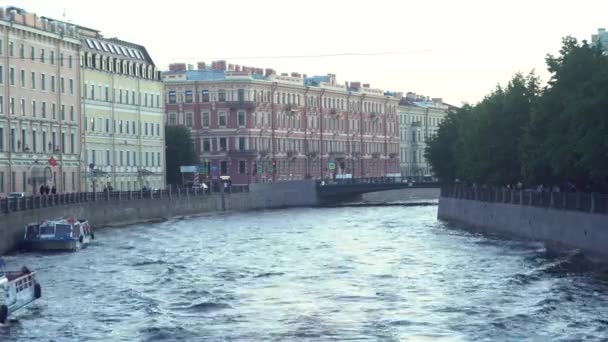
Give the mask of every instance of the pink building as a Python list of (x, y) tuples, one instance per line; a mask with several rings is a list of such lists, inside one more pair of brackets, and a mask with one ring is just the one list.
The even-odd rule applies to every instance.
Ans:
[(79, 55), (79, 41), (77, 37), (77, 26), (39, 16), (14, 7), (0, 8), (0, 195), (12, 191), (37, 193), (40, 185), (45, 184), (56, 187), (59, 192), (79, 191), (80, 146)]
[(198, 63), (198, 69), (181, 64), (171, 64), (168, 72), (164, 72), (166, 124), (171, 125), (184, 125), (192, 129), (204, 176), (211, 177), (213, 168), (221, 175), (230, 176), (234, 184), (314, 178), (378, 177), (399, 175), (399, 142), (397, 114), (399, 99), (396, 95), (356, 82), (339, 84), (334, 75), (308, 77), (297, 73), (277, 75), (274, 70), (228, 65), (223, 61), (215, 61), (210, 68), (203, 63)]

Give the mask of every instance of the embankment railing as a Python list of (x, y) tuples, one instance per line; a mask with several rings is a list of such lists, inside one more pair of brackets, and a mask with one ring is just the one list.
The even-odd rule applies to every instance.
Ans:
[(198, 197), (224, 193), (226, 194), (235, 193), (249, 192), (249, 186), (245, 185), (233, 185), (223, 190), (218, 187), (212, 191), (208, 189), (196, 188), (170, 188), (167, 190), (149, 190), (115, 191), (85, 192), (26, 196), (19, 198), (8, 198), (0, 199), (0, 212), (5, 214), (16, 211), (33, 210), (41, 208), (81, 203), (105, 201), (127, 201), (157, 199), (167, 199), (185, 197)]
[(500, 187), (469, 186), (462, 184), (446, 185), (441, 188), (441, 197), (472, 200), (495, 203), (507, 203), (521, 205), (567, 210), (578, 211), (602, 214), (608, 214), (608, 195), (595, 193), (573, 192), (560, 192), (543, 190), (525, 189), (512, 189)]

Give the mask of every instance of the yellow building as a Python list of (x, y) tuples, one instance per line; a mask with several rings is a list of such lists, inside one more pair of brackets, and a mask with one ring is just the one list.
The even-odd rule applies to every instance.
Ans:
[(143, 188), (164, 189), (165, 177), (165, 151), (163, 119), (164, 108), (161, 99), (163, 88), (159, 73), (145, 47), (115, 38), (106, 39), (97, 31), (80, 27), (81, 47), (81, 102), (83, 117), (82, 138), (83, 154), (81, 178), (83, 189), (100, 191), (107, 187), (117, 190), (138, 190)]

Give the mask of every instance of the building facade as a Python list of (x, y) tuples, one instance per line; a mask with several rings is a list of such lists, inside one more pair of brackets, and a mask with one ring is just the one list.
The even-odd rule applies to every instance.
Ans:
[(55, 186), (59, 192), (71, 192), (80, 190), (78, 175), (80, 171), (80, 129), (79, 86), (80, 68), (78, 60), (80, 46), (75, 26), (38, 16), (15, 7), (0, 8), (0, 195), (12, 192), (38, 193), (41, 185)]
[(234, 184), (288, 180), (386, 176), (399, 174), (399, 146), (397, 112), (399, 100), (397, 94), (383, 91), (358, 82), (339, 84), (334, 75), (308, 77), (297, 73), (277, 75), (273, 70), (228, 65), (223, 61), (216, 61), (209, 67), (200, 62), (196, 70), (183, 64), (174, 64), (164, 73), (166, 121), (168, 125), (184, 125), (192, 129), (203, 175), (207, 179), (220, 175), (229, 176)]
[(424, 155), (428, 140), (437, 133), (440, 124), (444, 119), (448, 112), (453, 107), (444, 103), (441, 98), (434, 98), (432, 99), (412, 93), (408, 93), (401, 100), (398, 108), (400, 137), (400, 170), (402, 178), (417, 181), (422, 181), (433, 176), (431, 168)]
[(116, 190), (138, 190), (144, 188), (164, 188), (165, 176), (164, 112), (161, 97), (163, 90), (160, 74), (145, 47), (115, 38), (106, 39), (97, 31), (80, 27), (79, 31), (82, 47), (80, 51), (83, 124), (83, 168), (81, 174), (82, 188), (90, 191), (108, 188)]

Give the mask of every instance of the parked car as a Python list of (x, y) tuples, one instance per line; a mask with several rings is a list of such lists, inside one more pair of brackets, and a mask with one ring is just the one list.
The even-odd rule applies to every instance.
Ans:
[(25, 193), (21, 192), (10, 192), (7, 194), (7, 198), (11, 199), (16, 198), (23, 198), (25, 197)]

